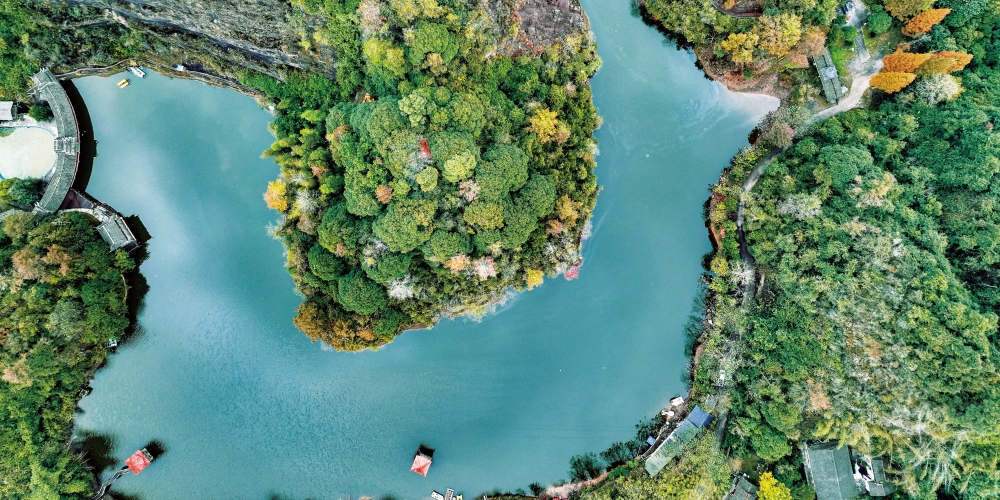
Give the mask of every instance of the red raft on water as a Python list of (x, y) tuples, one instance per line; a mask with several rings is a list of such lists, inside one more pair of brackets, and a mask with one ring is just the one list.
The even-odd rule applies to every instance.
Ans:
[(414, 457), (413, 465), (411, 467), (411, 471), (412, 471), (426, 477), (432, 462), (432, 458), (434, 450), (423, 445), (420, 445)]
[(127, 467), (136, 475), (137, 475), (149, 465), (153, 459), (152, 456), (145, 448), (137, 451), (126, 460)]

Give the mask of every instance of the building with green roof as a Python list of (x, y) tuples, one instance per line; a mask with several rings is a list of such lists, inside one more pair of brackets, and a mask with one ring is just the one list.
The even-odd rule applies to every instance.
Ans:
[(848, 500), (856, 497), (862, 492), (858, 487), (855, 480), (850, 451), (847, 446), (840, 446), (838, 442), (832, 441), (805, 445), (803, 452), (805, 473), (807, 481), (816, 490), (817, 500)]

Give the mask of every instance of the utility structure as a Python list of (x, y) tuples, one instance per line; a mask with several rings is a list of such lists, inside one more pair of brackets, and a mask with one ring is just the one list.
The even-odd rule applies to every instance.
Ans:
[(93, 500), (100, 500), (106, 495), (112, 484), (120, 478), (127, 472), (131, 471), (136, 476), (149, 465), (154, 460), (154, 456), (144, 447), (134, 453), (125, 461), (125, 465), (121, 468), (110, 478), (104, 483), (101, 486)]
[[(111, 251), (123, 248), (130, 252), (138, 247), (140, 243), (128, 226), (124, 217), (108, 205), (100, 202), (82, 192), (71, 189), (75, 182), (79, 167), (81, 150), (81, 136), (76, 114), (69, 96), (57, 78), (46, 67), (31, 77), (34, 87), (30, 92), (39, 100), (47, 102), (52, 111), (54, 131), (47, 129), (55, 135), (54, 146), (56, 162), (45, 178), (47, 185), (41, 198), (31, 210), (37, 216), (46, 216), (70, 210), (85, 212), (100, 223), (96, 230), (109, 245)], [(9, 122), (3, 126), (10, 127), (39, 126), (33, 120), (29, 123)], [(0, 213), (0, 222), (22, 210), (12, 209)], [(3, 113), (4, 103), (0, 103), (0, 121), (8, 115)]]

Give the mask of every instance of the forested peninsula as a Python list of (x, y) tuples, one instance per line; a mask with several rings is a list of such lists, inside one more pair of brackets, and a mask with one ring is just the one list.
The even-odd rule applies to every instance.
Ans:
[(434, 325), (440, 318), (482, 314), (516, 290), (532, 288), (548, 277), (568, 273), (581, 263), (580, 250), (597, 196), (593, 132), (599, 123), (587, 81), (599, 67), (594, 44), (583, 30), (572, 32), (554, 44), (516, 51), (509, 57), (498, 53), (506, 37), (518, 27), (497, 23), (485, 7), (471, 7), (462, 2), (370, 1), (303, 3), (306, 12), (322, 14), (329, 22), (314, 38), (331, 43), (340, 56), (336, 81), (313, 79), (282, 84), (267, 76), (247, 75), (243, 81), (277, 98), (280, 113), (272, 128), (278, 140), (264, 153), (281, 164), (281, 177), (270, 184), (265, 199), (282, 216), (274, 232), (288, 247), (288, 268), (305, 298), (294, 322), (308, 335), (340, 349), (355, 350), (384, 344), (405, 328)]
[[(610, 473), (578, 494), (586, 499), (713, 498), (751, 493), (765, 499), (849, 498), (821, 481), (843, 475), (817, 470), (805, 460), (804, 450), (829, 443), (852, 458), (879, 457), (896, 496), (919, 498), (993, 498), (1000, 489), (1000, 368), (998, 328), (1000, 269), (1000, 138), (994, 128), (1000, 116), (1000, 4), (994, 1), (896, 0), (869, 3), (868, 23), (847, 33), (836, 2), (648, 1), (639, 7), (646, 19), (695, 51), (707, 72), (734, 88), (769, 92), (784, 98), (782, 108), (768, 116), (751, 136), (752, 145), (735, 157), (706, 202), (706, 223), (717, 245), (706, 261), (704, 312), (689, 325), (693, 358), (690, 403), (711, 408), (716, 418), (710, 432), (688, 435), (659, 474), (650, 475), (642, 466), (644, 439), (662, 428), (664, 416), (640, 424), (636, 440), (616, 444), (601, 454), (582, 454), (571, 462), (574, 481)], [(799, 63), (837, 48), (847, 38), (863, 36), (882, 64), (857, 108), (822, 120), (825, 101), (815, 69)], [(851, 490), (864, 497), (877, 491)], [(849, 489), (856, 486), (848, 469)]]

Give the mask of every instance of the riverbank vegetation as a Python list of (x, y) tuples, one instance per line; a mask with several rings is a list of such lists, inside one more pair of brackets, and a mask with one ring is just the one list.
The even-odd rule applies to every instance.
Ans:
[(0, 498), (84, 499), (91, 498), (93, 474), (68, 446), (76, 404), (92, 373), (106, 359), (108, 339), (121, 339), (129, 324), (124, 273), (132, 272), (136, 263), (122, 250), (110, 254), (107, 244), (98, 236), (91, 218), (81, 213), (69, 213), (40, 219), (26, 212), (7, 216), (0, 228), (0, 382)]
[[(920, 497), (987, 498), (1000, 491), (1000, 431), (995, 424), (1000, 403), (1000, 361), (997, 357), (1000, 268), (1000, 139), (994, 125), (1000, 117), (997, 83), (1000, 78), (1000, 3), (938, 1), (935, 7), (953, 9), (924, 23), (897, 23), (892, 30), (928, 31), (913, 38), (908, 48), (886, 57), (887, 68), (908, 64), (916, 82), (888, 92), (873, 90), (873, 109), (856, 109), (808, 126), (788, 104), (761, 124), (757, 143), (735, 157), (707, 202), (706, 222), (719, 240), (711, 259), (706, 259), (707, 309), (699, 334), (699, 352), (691, 381), (694, 402), (714, 397), (722, 439), (706, 450), (694, 446), (653, 478), (639, 467), (582, 493), (585, 498), (675, 498), (676, 492), (665, 485), (684, 480), (684, 460), (726, 461), (726, 473), (714, 477), (708, 465), (692, 478), (688, 495), (728, 485), (728, 471), (741, 470), (782, 498), (809, 499), (815, 495), (803, 476), (800, 442), (835, 440), (863, 453), (889, 457), (888, 475), (903, 496)], [(744, 193), (744, 183), (773, 146), (780, 149), (751, 191)], [(737, 220), (742, 199), (747, 258), (742, 255)], [(883, 9), (896, 15), (906, 2), (887, 2)], [(926, 1), (907, 15), (912, 20), (932, 6)], [(799, 122), (798, 130), (772, 124)], [(768, 135), (770, 128), (788, 133)]]
[(747, 0), (717, 0), (718, 10), (710, 0), (647, 0), (639, 2), (648, 18), (683, 44), (692, 46), (709, 75), (738, 90), (764, 92), (784, 98), (794, 95), (802, 101), (819, 99), (819, 82), (812, 73), (808, 59), (823, 53), (829, 40), (831, 47), (848, 51), (853, 44), (855, 28), (843, 28), (844, 18), (837, 14), (838, 1), (830, 0), (782, 3), (779, 8), (776, 3)]
[(279, 115), (271, 127), (278, 140), (264, 154), (281, 164), (281, 177), (270, 184), (264, 200), (282, 216), (274, 232), (288, 248), (288, 268), (304, 298), (295, 322), (306, 334), (340, 349), (351, 350), (383, 345), (407, 327), (432, 325), (443, 317), (481, 314), (516, 290), (529, 289), (580, 264), (580, 248), (598, 192), (594, 171), (596, 148), (592, 135), (598, 123), (587, 81), (599, 67), (594, 45), (584, 33), (574, 33), (536, 56), (498, 54), (498, 44), (508, 35), (486, 10), (451, 1), (367, 1), (299, 2), (311, 14), (323, 14), (329, 22), (314, 35), (315, 42), (333, 45), (340, 57), (336, 81), (313, 75), (293, 75), (284, 82), (246, 71), (241, 82), (262, 89), (278, 102)]

